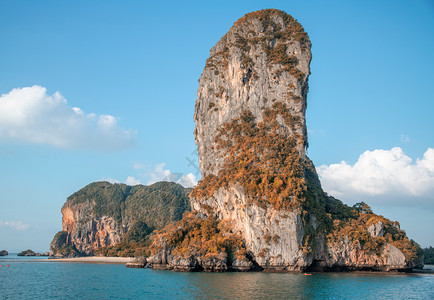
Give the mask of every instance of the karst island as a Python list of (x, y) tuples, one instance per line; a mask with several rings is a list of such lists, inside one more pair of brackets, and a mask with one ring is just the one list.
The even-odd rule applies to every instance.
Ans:
[(306, 154), (308, 143), (305, 112), (307, 107), (308, 82), (311, 58), (311, 41), (300, 23), (283, 11), (268, 9), (246, 14), (236, 22), (211, 50), (200, 79), (194, 111), (195, 128), (194, 132), (202, 178), (194, 189), (186, 189), (176, 183), (162, 182), (147, 186), (130, 186), (105, 182), (92, 183), (69, 197), (63, 207), (62, 231), (55, 235), (49, 254), (54, 257), (89, 256), (145, 256), (144, 264), (156, 269), (221, 272), (226, 271), (340, 271), (346, 270), (405, 271), (421, 265), (421, 250), (418, 244), (408, 238), (398, 223), (375, 214), (368, 205), (362, 202), (351, 207), (323, 192), (313, 163)]

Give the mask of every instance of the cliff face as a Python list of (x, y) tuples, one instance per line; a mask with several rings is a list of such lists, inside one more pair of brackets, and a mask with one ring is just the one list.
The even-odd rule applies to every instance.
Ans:
[(225, 155), (219, 149), (215, 149), (215, 139), (222, 125), (228, 123), (241, 116), (243, 112), (247, 111), (251, 112), (258, 122), (263, 121), (263, 112), (277, 104), (281, 104), (291, 109), (291, 116), (297, 119), (297, 124), (291, 128), (280, 120), (281, 129), (287, 137), (297, 134), (302, 140), (297, 149), (301, 157), (305, 157), (305, 146), (307, 142), (305, 121), (306, 99), (308, 87), (307, 81), (310, 73), (311, 47), (310, 40), (300, 24), (287, 14), (276, 10), (265, 10), (248, 14), (237, 21), (225, 36), (212, 48), (204, 70), (200, 78), (194, 117), (196, 123), (195, 136), (199, 154), (199, 164), (204, 177), (210, 174), (218, 175), (224, 161)]
[(120, 243), (121, 239), (129, 229), (130, 224), (117, 223), (112, 216), (99, 216), (94, 214), (95, 203), (91, 202), (87, 202), (74, 205), (72, 202), (66, 202), (61, 211), (63, 216), (62, 221), (62, 231), (68, 232), (68, 242), (73, 245), (78, 252), (88, 255), (93, 254), (94, 250), (100, 247), (110, 246)]
[(129, 242), (134, 242), (150, 233), (154, 229), (161, 229), (169, 222), (176, 221), (182, 218), (182, 214), (190, 209), (188, 198), (189, 189), (185, 189), (178, 184), (166, 182), (157, 183), (150, 186), (129, 186), (122, 184), (111, 184), (107, 182), (96, 182), (85, 187), (68, 198), (61, 210), (63, 216), (62, 221), (62, 231), (55, 235), (49, 251), (51, 256), (65, 256), (88, 255), (94, 254), (96, 249), (120, 244), (127, 238)]
[[(305, 114), (311, 56), (309, 38), (299, 23), (286, 13), (276, 10), (264, 10), (247, 14), (237, 21), (225, 36), (212, 48), (200, 80), (194, 116), (196, 124), (195, 133), (202, 179), (190, 195), (193, 209), (199, 213), (180, 223), (174, 228), (167, 228), (158, 234), (152, 249), (154, 254), (149, 260), (154, 266), (175, 269), (236, 270), (257, 268), (275, 270), (299, 270), (312, 268), (333, 269), (339, 268), (354, 269), (370, 268), (383, 270), (408, 268), (414, 266), (418, 249), (393, 222), (376, 215), (366, 206), (349, 207), (323, 193), (313, 164), (306, 155), (307, 137)], [(213, 227), (193, 218), (205, 220), (212, 218)], [(222, 223), (231, 225), (226, 228)]]
[[(195, 136), (199, 154), (199, 160), (204, 180), (197, 190), (207, 190), (210, 186), (216, 189), (215, 193), (206, 195), (195, 193), (192, 202), (193, 208), (200, 211), (204, 204), (210, 206), (220, 219), (230, 219), (234, 221), (235, 228), (245, 239), (247, 248), (252, 252), (260, 266), (286, 267), (290, 265), (295, 267), (308, 265), (301, 251), (305, 229), (298, 209), (289, 211), (278, 209), (283, 205), (290, 204), (291, 199), (276, 199), (276, 206), (258, 202), (270, 200), (260, 196), (261, 190), (246, 186), (246, 182), (251, 181), (251, 185), (274, 184), (269, 178), (261, 178), (261, 173), (267, 177), (277, 175), (281, 180), (288, 179), (293, 182), (293, 189), (299, 188), (301, 183), (295, 182), (301, 174), (288, 178), (283, 173), (284, 164), (292, 163), (295, 170), (306, 157), (305, 150), (307, 139), (305, 120), (306, 100), (311, 57), (309, 38), (299, 23), (286, 14), (275, 10), (267, 10), (249, 14), (238, 20), (230, 30), (212, 49), (199, 83), (198, 97), (194, 117), (196, 124)], [(202, 184), (213, 175), (219, 176), (219, 173), (227, 173), (228, 180), (222, 184)], [(242, 176), (241, 180), (234, 180), (233, 176), (249, 169), (249, 176)], [(243, 125), (248, 122), (253, 122), (247, 130), (236, 130), (236, 126)], [(220, 147), (216, 147), (216, 138), (224, 141)], [(289, 144), (292, 149), (277, 149)], [(298, 197), (289, 192), (287, 197)], [(278, 154), (283, 154), (279, 161)], [(242, 164), (241, 169), (236, 164)]]

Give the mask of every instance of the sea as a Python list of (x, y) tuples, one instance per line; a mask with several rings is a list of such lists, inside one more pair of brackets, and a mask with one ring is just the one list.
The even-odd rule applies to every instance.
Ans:
[(240, 273), (195, 273), (145, 269), (130, 269), (121, 264), (103, 264), (50, 262), (38, 257), (18, 257), (14, 254), (0, 258), (0, 299), (434, 299), (434, 274), (401, 275), (347, 273), (312, 273), (308, 275), (301, 273), (268, 273), (262, 272)]

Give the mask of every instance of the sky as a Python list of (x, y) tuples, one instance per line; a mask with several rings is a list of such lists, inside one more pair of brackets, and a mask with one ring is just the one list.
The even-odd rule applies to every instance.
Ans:
[(337, 1), (163, 1), (37, 1), (1, 0), (0, 8), (0, 248), (15, 252), (30, 248), (36, 251), (47, 251), (54, 234), (61, 229), (61, 208), (68, 196), (91, 182), (105, 180), (130, 184), (148, 184), (161, 180), (172, 180), (188, 186), (200, 179), (193, 133), (194, 127), (193, 115), (199, 79), (212, 46), (226, 33), (237, 19), (249, 12), (266, 8), (280, 9), (290, 14), (302, 24), (312, 40), (312, 59), (309, 85), (307, 119), (309, 145), (308, 154), (316, 166), (325, 191), (350, 205), (360, 201), (368, 203), (374, 211), (392, 220), (398, 220), (408, 236), (423, 247), (434, 246), (434, 66), (434, 2), (429, 0)]

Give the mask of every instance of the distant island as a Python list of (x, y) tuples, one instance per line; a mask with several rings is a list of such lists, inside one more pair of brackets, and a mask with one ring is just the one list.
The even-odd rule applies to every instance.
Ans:
[(4, 250), (1, 250), (0, 252), (0, 256), (7, 256), (8, 255), (8, 251)]
[(202, 178), (196, 187), (190, 190), (173, 183), (162, 182), (147, 186), (130, 186), (105, 182), (92, 183), (69, 197), (62, 208), (62, 231), (56, 234), (50, 246), (50, 257), (68, 257), (94, 255), (109, 256), (144, 256), (135, 264), (160, 269), (215, 272), (234, 271), (408, 271), (423, 266), (423, 254), (419, 244), (408, 238), (398, 223), (378, 215), (363, 201), (351, 207), (324, 193), (313, 163), (306, 154), (308, 143), (306, 119), (307, 96), (311, 57), (311, 41), (300, 23), (283, 11), (268, 9), (250, 13), (239, 19), (211, 50), (199, 82), (198, 96), (194, 111), (195, 135)]
[(61, 210), (63, 216), (62, 223), (63, 229), (55, 235), (50, 246), (50, 257), (71, 257), (95, 255), (106, 256), (149, 256), (149, 242), (148, 235), (155, 230), (160, 230), (170, 223), (182, 219), (183, 213), (191, 210), (188, 194), (192, 191), (172, 182), (159, 182), (149, 186), (138, 185), (134, 186), (128, 186), (124, 184), (112, 184), (108, 182), (96, 182), (88, 185), (68, 198)]
[(37, 253), (31, 250), (32, 249), (28, 249), (26, 250), (22, 251), (16, 255), (19, 256), (49, 256), (49, 253), (48, 252), (42, 253)]

